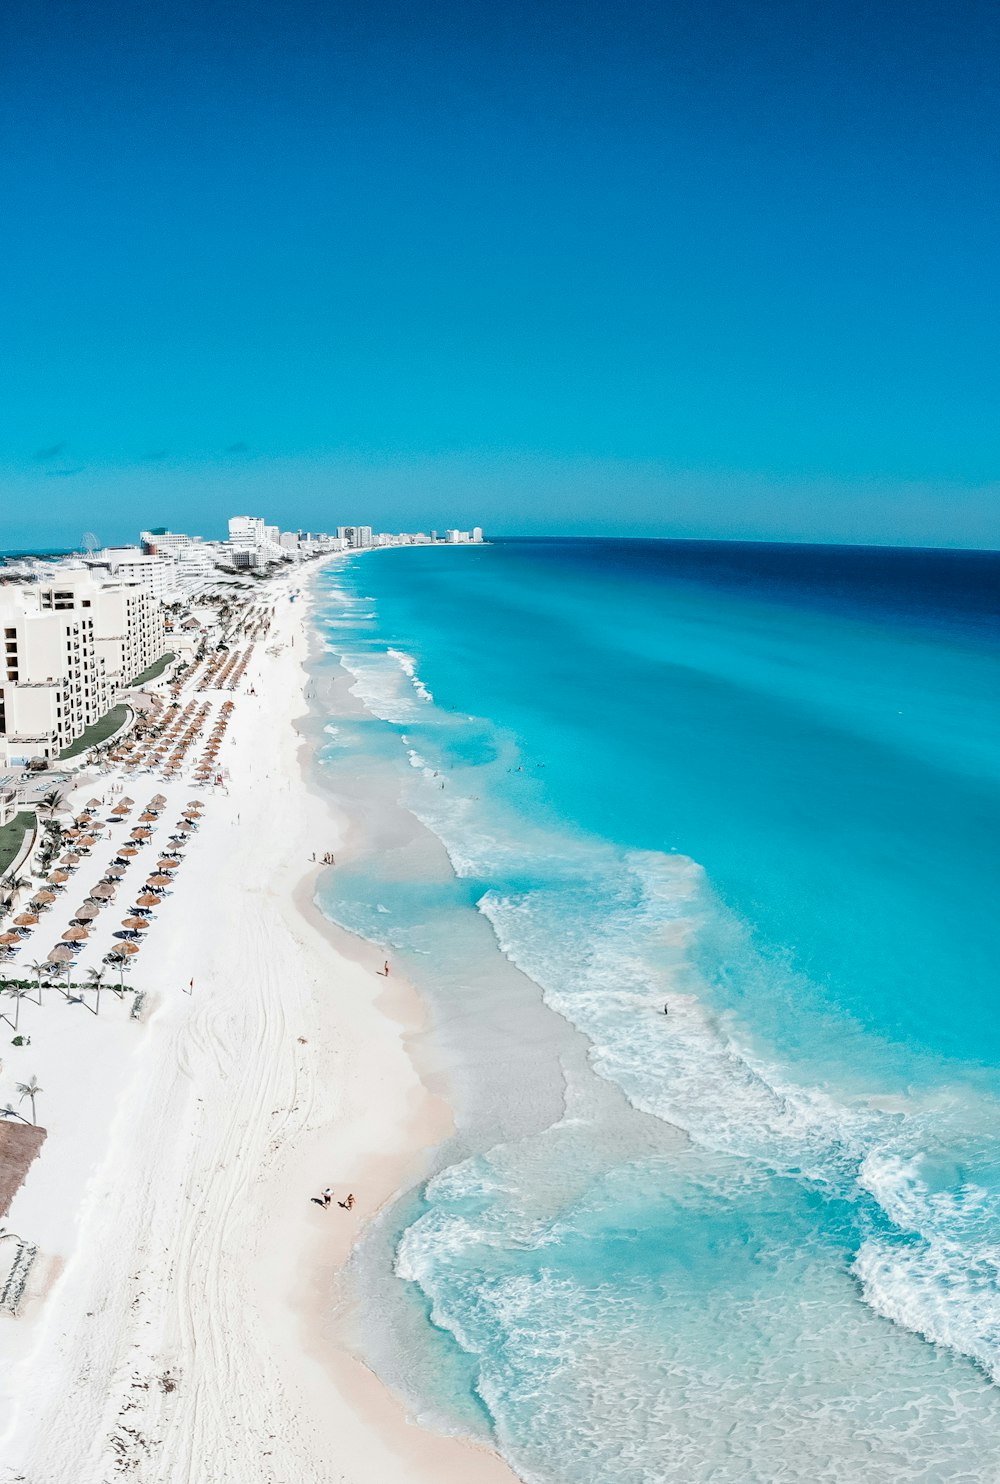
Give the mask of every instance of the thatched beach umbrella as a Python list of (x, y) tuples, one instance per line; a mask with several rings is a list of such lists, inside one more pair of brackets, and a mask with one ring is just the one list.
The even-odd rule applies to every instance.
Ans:
[(99, 916), (100, 909), (98, 905), (85, 903), (74, 915), (74, 921), (86, 923), (91, 922)]
[(129, 812), (129, 806), (122, 802), (117, 805), (112, 809), (111, 813), (118, 816), (123, 816)]
[(139, 952), (139, 945), (131, 942), (123, 942), (116, 948), (115, 952), (131, 957)]
[(15, 925), (21, 927), (30, 927), (38, 924), (39, 919), (37, 914), (29, 912), (25, 912), (20, 914), (13, 919)]
[(151, 892), (145, 892), (137, 897), (137, 906), (144, 907), (153, 908), (161, 905), (160, 898)]
[(97, 837), (90, 835), (85, 835), (78, 841), (78, 849), (91, 849), (97, 842)]
[(119, 855), (126, 857), (134, 857), (138, 853), (137, 848), (133, 845), (127, 845), (120, 848)]
[(139, 916), (130, 916), (122, 921), (122, 927), (131, 931), (137, 931), (139, 932), (147, 930), (150, 924), (148, 920)]
[(64, 865), (74, 866), (79, 864), (81, 858), (77, 853), (69, 852), (61, 859), (61, 864)]
[(64, 942), (81, 942), (85, 940), (89, 937), (89, 930), (85, 927), (80, 926), (76, 927), (72, 927), (62, 934), (62, 938)]
[(125, 866), (111, 865), (105, 873), (105, 879), (111, 882), (119, 880), (125, 875)]
[(47, 955), (47, 961), (53, 963), (64, 963), (71, 962), (73, 958), (73, 951), (67, 944), (59, 944)]
[(140, 815), (140, 823), (148, 825), (155, 823), (158, 816), (157, 813), (148, 810)]
[(4, 933), (0, 934), (0, 945), (6, 947), (10, 947), (23, 941), (20, 934), (9, 931)]
[(62, 885), (69, 880), (69, 871), (58, 869), (49, 873), (49, 881), (58, 885)]
[(36, 893), (32, 900), (32, 905), (46, 905), (56, 900), (56, 893), (44, 889)]
[(101, 799), (93, 798), (88, 801), (88, 809), (95, 810), (101, 807)]
[(147, 882), (147, 886), (166, 887), (173, 885), (173, 877), (169, 874), (161, 872), (149, 877)]
[(102, 883), (96, 884), (92, 890), (91, 895), (97, 902), (101, 903), (113, 900), (115, 895), (115, 886), (110, 883)]

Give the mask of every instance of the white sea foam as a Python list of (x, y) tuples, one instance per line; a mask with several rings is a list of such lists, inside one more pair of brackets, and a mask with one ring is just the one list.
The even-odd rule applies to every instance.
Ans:
[(879, 1314), (927, 1338), (974, 1358), (994, 1380), (1000, 1382), (1000, 1200), (997, 1195), (970, 1181), (956, 1190), (932, 1191), (921, 1177), (920, 1160), (885, 1151), (872, 1151), (864, 1161), (859, 1178), (907, 1240), (876, 1236), (864, 1241), (853, 1268), (868, 1302)]
[[(756, 1162), (763, 1168), (804, 1180), (847, 1200), (869, 1195), (902, 1240), (924, 1241), (928, 1226), (934, 1228), (925, 1257), (874, 1238), (861, 1249), (856, 1270), (865, 1299), (879, 1313), (974, 1358), (991, 1371), (1000, 1364), (1000, 1329), (996, 1307), (1000, 1284), (1000, 1254), (987, 1247), (971, 1194), (953, 1207), (918, 1183), (876, 1178), (930, 1138), (933, 1120), (914, 1098), (896, 1097), (891, 1108), (876, 1098), (846, 1102), (821, 1087), (798, 1083), (753, 1048), (735, 1019), (708, 1010), (686, 956), (709, 916), (720, 911), (697, 864), (679, 855), (635, 851), (622, 856), (595, 842), (561, 842), (520, 822), (519, 832), (454, 789), (429, 791), (414, 802), (416, 811), (444, 842), (458, 876), (487, 879), (532, 878), (539, 883), (524, 891), (489, 889), (478, 902), (505, 954), (540, 985), (546, 1002), (589, 1037), (594, 1070), (621, 1087), (633, 1105), (684, 1130), (703, 1149)], [(943, 1243), (938, 1227), (946, 1208), (954, 1237)], [(972, 1252), (982, 1278), (971, 1282), (964, 1271)], [(1000, 1231), (1000, 1212), (987, 1203)]]
[(419, 719), (420, 702), (398, 665), (383, 652), (371, 652), (363, 654), (343, 649), (339, 655), (342, 666), (352, 675), (354, 682), (350, 688), (372, 714), (382, 720), (398, 724), (404, 724)]
[[(605, 1179), (587, 1146), (588, 1130), (568, 1149), (559, 1147), (551, 1129), (525, 1143), (501, 1147), (448, 1169), (427, 1187), (428, 1210), (402, 1235), (396, 1270), (430, 1297), (433, 1321), (479, 1361), (477, 1389), (494, 1417), (500, 1442), (524, 1478), (585, 1484), (659, 1484), (663, 1480), (741, 1484), (751, 1478), (850, 1483), (869, 1478), (920, 1481), (951, 1476), (991, 1484), (995, 1406), (988, 1387), (957, 1371), (943, 1388), (934, 1352), (911, 1352), (903, 1369), (889, 1329), (868, 1322), (860, 1308), (845, 1303), (844, 1280), (819, 1240), (800, 1226), (775, 1234), (773, 1246), (742, 1247), (743, 1226), (722, 1227), (703, 1261), (720, 1264), (716, 1281), (689, 1283), (684, 1246), (689, 1214), (697, 1233), (704, 1208), (738, 1212), (741, 1197), (766, 1216), (775, 1201), (767, 1175), (718, 1170), (697, 1155), (675, 1172), (679, 1193), (670, 1225), (632, 1233), (632, 1243), (647, 1243), (647, 1261), (620, 1271), (586, 1263), (588, 1245), (596, 1258), (619, 1224), (618, 1210), (664, 1180), (663, 1170), (613, 1166)], [(568, 1155), (576, 1154), (584, 1178), (577, 1198), (561, 1195), (553, 1216), (532, 1208), (533, 1193), (565, 1178)], [(683, 1181), (694, 1183), (685, 1210)]]
[(404, 652), (390, 647), (387, 652), (398, 664), (411, 683), (418, 696), (423, 700), (429, 702), (433, 701), (433, 695), (420, 678), (416, 671), (416, 663), (412, 657)]

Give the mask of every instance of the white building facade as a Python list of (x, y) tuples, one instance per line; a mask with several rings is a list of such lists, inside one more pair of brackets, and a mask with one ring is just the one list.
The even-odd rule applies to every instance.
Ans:
[(99, 559), (102, 564), (106, 564), (112, 576), (122, 582), (140, 586), (162, 603), (172, 602), (179, 596), (178, 565), (175, 554), (147, 554), (136, 548), (109, 548), (101, 553)]
[(236, 516), (228, 520), (230, 553), (238, 557), (241, 552), (251, 552), (260, 560), (242, 561), (238, 560), (233, 564), (253, 566), (272, 561), (289, 560), (289, 553), (280, 543), (280, 529), (275, 526), (266, 526), (262, 517)]
[(91, 725), (105, 715), (126, 687), (166, 652), (162, 602), (137, 583), (101, 583), (82, 567), (58, 570), (43, 583), (9, 589), (0, 595), (0, 626), (3, 630), (3, 659), (0, 674), (0, 762), (20, 766), (34, 758), (55, 759)]
[(6, 765), (21, 765), (35, 758), (54, 759), (109, 709), (109, 690), (103, 661), (95, 644), (95, 614), (92, 602), (78, 609), (73, 602), (57, 601), (44, 608), (37, 604), (37, 594), (18, 590), (0, 597), (0, 627), (3, 633), (4, 656), (0, 682), (0, 753)]
[(344, 549), (367, 549), (373, 546), (373, 532), (371, 526), (340, 526), (338, 530), (338, 537), (344, 544)]

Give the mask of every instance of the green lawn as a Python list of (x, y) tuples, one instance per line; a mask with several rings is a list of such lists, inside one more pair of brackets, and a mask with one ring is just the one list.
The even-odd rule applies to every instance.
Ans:
[(160, 676), (175, 657), (173, 653), (168, 652), (129, 683), (134, 687), (139, 687)]
[(0, 829), (0, 875), (4, 874), (20, 849), (25, 834), (34, 829), (36, 820), (33, 811), (20, 811), (10, 821)]
[(130, 708), (125, 704), (119, 704), (85, 730), (79, 738), (60, 753), (60, 758), (67, 759), (77, 756), (89, 748), (109, 738), (123, 726), (129, 714)]

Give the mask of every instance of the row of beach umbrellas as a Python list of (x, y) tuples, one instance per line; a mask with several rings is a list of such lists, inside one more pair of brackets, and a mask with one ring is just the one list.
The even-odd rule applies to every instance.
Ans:
[(189, 748), (203, 729), (211, 709), (207, 702), (198, 707), (192, 700), (167, 728), (133, 745), (125, 743), (118, 757), (129, 771), (141, 768), (163, 767), (166, 776), (175, 776), (183, 763)]
[(218, 754), (234, 708), (233, 701), (226, 701), (221, 708), (220, 716), (215, 725), (194, 771), (195, 779), (201, 783), (208, 782), (216, 766)]
[(199, 679), (197, 690), (202, 691), (210, 688), (221, 689), (228, 687), (231, 691), (237, 688), (252, 654), (253, 643), (244, 650), (233, 650), (226, 656), (217, 655), (207, 663), (206, 670)]
[[(69, 874), (98, 841), (99, 837), (91, 832), (97, 810), (101, 807), (101, 800), (93, 798), (77, 817), (73, 826), (62, 831), (62, 838), (71, 840), (71, 848), (63, 855), (57, 868), (49, 874), (49, 882), (59, 889), (69, 878)], [(39, 923), (41, 914), (56, 900), (56, 892), (51, 885), (35, 893), (24, 910), (14, 916), (11, 928), (0, 934), (0, 951), (8, 958), (29, 940), (34, 929)]]
[(136, 897), (134, 905), (122, 920), (119, 941), (106, 958), (109, 963), (122, 962), (139, 954), (143, 935), (149, 928), (154, 911), (161, 903), (163, 893), (171, 887), (183, 858), (179, 847), (200, 822), (203, 805), (200, 800), (191, 800), (185, 808), (170, 838), (172, 845), (161, 854), (155, 870), (150, 872), (142, 890)]
[[(139, 844), (145, 842), (166, 803), (166, 797), (158, 793), (147, 806), (139, 818), (148, 822), (135, 826), (129, 838), (137, 843), (121, 846), (101, 879), (92, 889), (86, 900), (75, 912), (66, 931), (62, 935), (62, 941), (48, 954), (48, 961), (56, 964), (71, 962), (79, 950), (79, 945), (88, 939), (94, 922), (98, 917), (102, 908), (113, 901), (119, 883), (131, 858), (138, 852)], [(135, 802), (125, 796), (113, 807), (112, 814), (118, 818), (124, 818)]]

